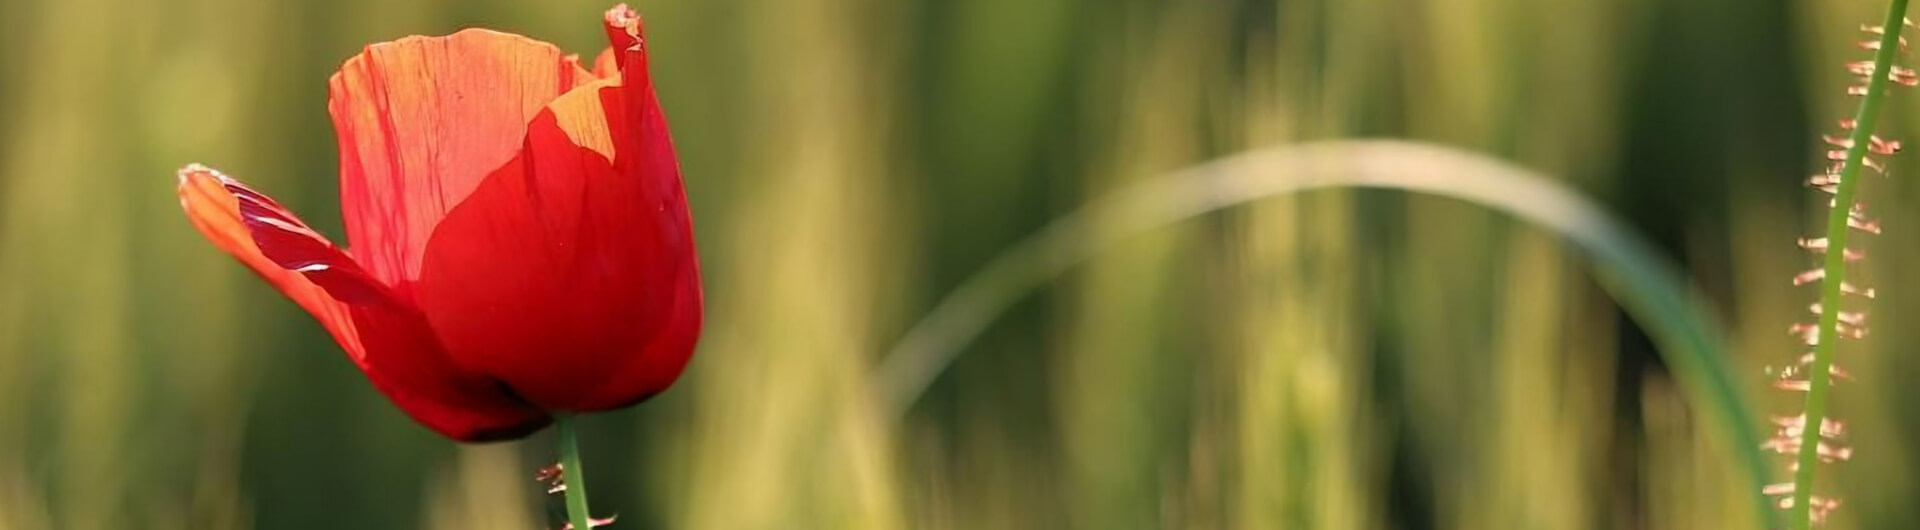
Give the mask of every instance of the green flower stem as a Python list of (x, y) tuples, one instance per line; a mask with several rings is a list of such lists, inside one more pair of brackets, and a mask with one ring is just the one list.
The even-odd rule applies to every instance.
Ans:
[(1866, 92), (1855, 116), (1855, 125), (1841, 170), (1832, 208), (1827, 219), (1828, 250), (1824, 256), (1824, 278), (1822, 284), (1818, 340), (1812, 365), (1807, 372), (1810, 386), (1806, 395), (1801, 442), (1794, 479), (1795, 486), (1789, 520), (1797, 530), (1809, 530), (1812, 526), (1811, 495), (1818, 463), (1821, 426), (1825, 418), (1831, 383), (1830, 371), (1838, 338), (1838, 318), (1841, 306), (1842, 284), (1846, 278), (1845, 255), (1851, 230), (1848, 221), (1862, 175), (1862, 161), (1868, 151), (1879, 113), (1889, 85), (1889, 77), (1895, 55), (1899, 51), (1907, 0), (1892, 0), (1889, 5)]
[(588, 506), (588, 493), (579, 451), (574, 416), (563, 415), (556, 417), (555, 423), (558, 436), (559, 450), (561, 454), (562, 474), (565, 485), (564, 498), (571, 527), (576, 530), (591, 530), (591, 518)]

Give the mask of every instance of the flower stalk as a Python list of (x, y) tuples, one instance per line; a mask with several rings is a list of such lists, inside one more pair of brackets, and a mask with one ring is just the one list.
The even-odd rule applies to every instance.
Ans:
[(556, 416), (555, 425), (558, 438), (557, 443), (561, 459), (560, 468), (565, 474), (565, 484), (557, 487), (563, 492), (569, 521), (566, 529), (589, 529), (595, 526), (590, 514), (588, 503), (588, 494), (578, 447), (575, 417), (568, 415)]
[(1848, 71), (1863, 78), (1863, 84), (1848, 88), (1848, 95), (1863, 97), (1853, 118), (1839, 123), (1846, 137), (1827, 137), (1829, 169), (1809, 181), (1814, 188), (1833, 195), (1824, 239), (1803, 239), (1799, 246), (1822, 256), (1822, 267), (1796, 275), (1794, 285), (1820, 282), (1820, 301), (1809, 309), (1818, 316), (1817, 326), (1798, 324), (1789, 329), (1813, 350), (1783, 372), (1775, 387), (1806, 393), (1802, 416), (1775, 418), (1776, 435), (1762, 447), (1792, 456), (1793, 482), (1766, 486), (1761, 493), (1781, 497), (1780, 506), (1788, 510), (1788, 522), (1797, 530), (1810, 530), (1840, 504), (1837, 499), (1812, 495), (1818, 464), (1849, 459), (1852, 451), (1839, 444), (1845, 433), (1843, 424), (1826, 415), (1833, 380), (1848, 377), (1833, 364), (1839, 339), (1865, 336), (1865, 312), (1843, 310), (1843, 296), (1874, 297), (1874, 291), (1849, 284), (1847, 265), (1862, 258), (1864, 254), (1848, 246), (1853, 231), (1879, 234), (1879, 225), (1865, 216), (1864, 209), (1856, 200), (1864, 167), (1883, 174), (1886, 166), (1870, 155), (1891, 155), (1899, 150), (1899, 144), (1873, 135), (1888, 90), (1893, 82), (1912, 87), (1917, 81), (1913, 70), (1894, 65), (1895, 56), (1907, 47), (1901, 31), (1912, 23), (1904, 18), (1908, 0), (1891, 0), (1882, 26), (1861, 28), (1878, 39), (1861, 43), (1861, 47), (1875, 52), (1872, 61), (1847, 64)]

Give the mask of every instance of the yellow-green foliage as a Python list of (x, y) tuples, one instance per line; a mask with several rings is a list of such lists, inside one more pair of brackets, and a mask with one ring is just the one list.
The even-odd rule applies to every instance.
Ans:
[[(1547, 233), (1458, 202), (1378, 192), (1326, 191), (1275, 199), (1124, 242), (1013, 308), (900, 416), (869, 384), (882, 355), (942, 293), (1046, 221), (1124, 185), (1243, 149), (1324, 138), (1390, 136), (1441, 142), (1542, 170), (1614, 208), (1683, 261), (1732, 334), (1733, 362), (1761, 410), (1791, 410), (1763, 393), (1763, 367), (1794, 355), (1782, 333), (1807, 298), (1781, 279), (1807, 265), (1791, 241), (1817, 210), (1794, 180), (1815, 167), (1812, 126), (1851, 107), (1832, 93), (1857, 23), (1877, 17), (1876, 2), (1572, 0), (643, 0), (657, 81), (687, 173), (708, 287), (707, 335), (688, 375), (669, 393), (636, 409), (583, 420), (597, 510), (621, 515), (617, 528), (1269, 528), (1678, 529), (1743, 527), (1751, 494), (1710, 418), (1686, 396), (1587, 274), (1581, 257)], [(456, 447), (415, 426), (380, 397), (298, 309), (199, 239), (173, 204), (172, 170), (187, 161), (216, 164), (285, 202), (322, 231), (340, 238), (324, 79), (362, 44), (477, 25), (532, 35), (587, 54), (602, 47), (598, 1), (15, 0), (0, 8), (0, 530), (555, 527), (530, 472), (552, 458), (547, 436), (511, 445)], [(1911, 187), (1896, 179), (1874, 205), (1889, 229), (1864, 272), (1887, 286), (1874, 316), (1895, 320), (1843, 355), (1859, 379), (1836, 402), (1866, 463), (1824, 473), (1847, 506), (1831, 528), (1907, 528), (1920, 521), (1911, 474), (1912, 330), (1898, 316), (1920, 313), (1898, 274), (1920, 263)], [(1914, 103), (1893, 99), (1882, 135), (1914, 138)]]

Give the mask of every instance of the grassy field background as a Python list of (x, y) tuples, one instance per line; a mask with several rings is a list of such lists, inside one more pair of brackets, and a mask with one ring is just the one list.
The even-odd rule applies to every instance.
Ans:
[[(1682, 263), (1731, 332), (1740, 374), (1761, 411), (1789, 414), (1797, 397), (1766, 390), (1765, 370), (1799, 354), (1785, 332), (1815, 296), (1787, 279), (1814, 261), (1793, 245), (1825, 210), (1798, 182), (1821, 166), (1819, 136), (1852, 109), (1843, 62), (1862, 59), (1856, 29), (1883, 9), (1877, 2), (1818, 0), (643, 0), (657, 84), (683, 160), (707, 279), (708, 329), (692, 368), (670, 393), (630, 410), (586, 418), (584, 443), (598, 511), (621, 516), (615, 528), (892, 528), (1685, 529), (1752, 527), (1723, 439), (1686, 403), (1649, 345), (1555, 236), (1459, 202), (1376, 191), (1326, 191), (1270, 200), (1124, 242), (1012, 309), (897, 419), (868, 384), (881, 355), (943, 294), (1029, 232), (1118, 186), (1243, 149), (1334, 137), (1410, 137), (1489, 154), (1555, 175), (1616, 211)], [(511, 444), (457, 446), (415, 425), (376, 394), (315, 323), (192, 231), (173, 197), (173, 169), (202, 161), (255, 184), (340, 241), (335, 150), (325, 108), (326, 76), (367, 43), (478, 26), (526, 34), (586, 55), (602, 49), (601, 3), (476, 1), (6, 0), (0, 7), (0, 529), (521, 529), (558, 527), (530, 474), (551, 459), (550, 434)], [(1840, 352), (1857, 379), (1834, 394), (1859, 456), (1825, 474), (1844, 505), (1832, 528), (1905, 528), (1920, 525), (1916, 493), (1920, 360), (1920, 297), (1901, 270), (1920, 270), (1920, 189), (1901, 176), (1920, 163), (1907, 156), (1863, 195), (1889, 228), (1869, 243), (1865, 278), (1879, 287), (1874, 335)], [(1882, 136), (1916, 138), (1920, 95), (1895, 92)]]

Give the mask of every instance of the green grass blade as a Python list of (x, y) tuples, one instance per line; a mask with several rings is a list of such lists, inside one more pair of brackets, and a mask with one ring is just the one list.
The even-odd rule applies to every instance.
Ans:
[(1011, 305), (1070, 268), (1119, 241), (1198, 216), (1277, 195), (1337, 187), (1383, 188), (1454, 198), (1503, 212), (1554, 232), (1584, 251), (1600, 283), (1652, 337), (1692, 404), (1709, 412), (1737, 462), (1746, 468), (1755, 509), (1763, 522), (1777, 522), (1777, 515), (1759, 491), (1770, 475), (1758, 439), (1759, 427), (1724, 360), (1728, 352), (1717, 323), (1690, 296), (1690, 288), (1677, 266), (1597, 205), (1546, 176), (1492, 158), (1432, 145), (1398, 141), (1331, 141), (1251, 151), (1143, 181), (1063, 217), (1000, 255), (942, 300), (886, 355), (873, 380), (883, 404), (901, 415), (978, 334)]
[(1818, 323), (1818, 339), (1813, 360), (1807, 371), (1809, 386), (1805, 396), (1803, 430), (1794, 473), (1794, 485), (1789, 520), (1797, 530), (1810, 530), (1814, 525), (1812, 492), (1819, 463), (1819, 451), (1831, 383), (1829, 374), (1839, 339), (1838, 328), (1843, 284), (1847, 276), (1846, 257), (1851, 229), (1848, 221), (1858, 188), (1863, 160), (1867, 154), (1887, 90), (1895, 54), (1905, 43), (1901, 37), (1908, 0), (1892, 0), (1889, 4), (1879, 44), (1861, 103), (1854, 118), (1855, 123), (1840, 171), (1826, 227), (1829, 249), (1824, 258), (1820, 302), (1822, 310)]

